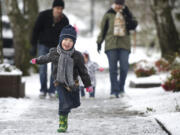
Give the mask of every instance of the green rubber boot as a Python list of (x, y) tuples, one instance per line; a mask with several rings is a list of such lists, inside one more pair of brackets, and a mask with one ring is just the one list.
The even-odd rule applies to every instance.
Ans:
[(62, 132), (66, 132), (68, 127), (68, 115), (60, 115), (59, 118), (59, 130), (58, 128), (57, 132), (62, 133)]

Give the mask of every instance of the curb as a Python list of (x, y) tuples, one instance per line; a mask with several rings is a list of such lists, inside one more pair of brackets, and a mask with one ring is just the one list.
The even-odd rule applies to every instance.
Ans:
[(165, 126), (161, 121), (156, 118), (155, 119), (158, 124), (159, 124), (163, 131), (164, 130), (168, 135), (172, 135), (172, 134)]

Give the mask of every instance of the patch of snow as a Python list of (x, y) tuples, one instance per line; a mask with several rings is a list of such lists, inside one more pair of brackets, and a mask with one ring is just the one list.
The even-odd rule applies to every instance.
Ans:
[(13, 36), (13, 34), (11, 30), (3, 29), (2, 34), (4, 38), (12, 38)]
[(136, 78), (132, 78), (133, 82), (138, 83), (160, 83), (166, 79), (167, 75), (168, 74), (155, 74), (157, 75), (152, 75), (148, 77), (142, 77)]
[(0, 98), (0, 122), (4, 121), (8, 121), (17, 120), (21, 114), (25, 112), (27, 109), (28, 111), (30, 104), (31, 106), (32, 101), (29, 99), (21, 99), (23, 98), (17, 99), (13, 98), (9, 97), (10, 98)]
[(170, 131), (172, 135), (178, 135), (180, 132), (180, 128), (179, 123), (180, 125), (179, 121), (180, 123), (180, 112), (174, 112), (170, 113), (166, 113), (158, 115), (153, 116), (156, 117), (160, 122), (161, 120), (161, 122), (168, 130), (169, 131)]
[(3, 15), (2, 17), (2, 21), (5, 22), (7, 22), (8, 24), (9, 20), (9, 19), (7, 15)]
[(13, 75), (11, 76), (16, 75), (22, 75), (22, 72), (14, 66), (7, 63), (3, 63), (5, 64), (0, 64), (0, 75)]
[(80, 31), (85, 30), (89, 27), (86, 25), (85, 24), (85, 23), (78, 18), (71, 14), (68, 14), (68, 17), (71, 25), (73, 25), (74, 26), (75, 24), (79, 32)]

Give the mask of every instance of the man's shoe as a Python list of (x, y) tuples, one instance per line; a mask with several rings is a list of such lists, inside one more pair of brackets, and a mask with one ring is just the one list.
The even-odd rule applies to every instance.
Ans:
[(115, 94), (115, 97), (118, 98), (119, 98), (119, 94)]
[(116, 98), (116, 95), (115, 94), (111, 94), (110, 97), (110, 99), (112, 99)]
[(48, 93), (49, 98), (52, 99), (56, 99), (56, 94), (54, 93)]
[(95, 97), (89, 97), (89, 99), (95, 99)]
[(41, 99), (45, 99), (46, 95), (46, 93), (44, 92), (40, 92), (39, 97)]
[(120, 98), (121, 97), (124, 97), (126, 95), (124, 94), (126, 93), (123, 92), (119, 93)]
[(85, 99), (85, 96), (81, 96), (81, 99)]

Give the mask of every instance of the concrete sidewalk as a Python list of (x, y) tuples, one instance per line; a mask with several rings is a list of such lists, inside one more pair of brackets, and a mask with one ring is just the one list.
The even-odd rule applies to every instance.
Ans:
[[(140, 112), (134, 111), (127, 111), (128, 106), (124, 103), (122, 99), (108, 99), (98, 98), (96, 99), (85, 99), (81, 100), (81, 106), (78, 108), (73, 110), (69, 115), (69, 126), (68, 131), (64, 134), (75, 135), (109, 135), (107, 134), (114, 135), (167, 135), (156, 122), (153, 118), (143, 116)], [(46, 99), (44, 100), (36, 98), (28, 100), (33, 100), (31, 105), (28, 110), (21, 115), (17, 120), (8, 120), (0, 121), (0, 135), (53, 135), (60, 134), (56, 132), (58, 125), (58, 100), (54, 100)]]

